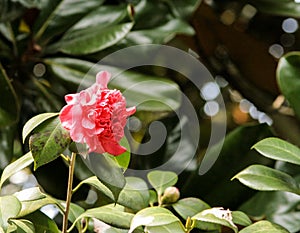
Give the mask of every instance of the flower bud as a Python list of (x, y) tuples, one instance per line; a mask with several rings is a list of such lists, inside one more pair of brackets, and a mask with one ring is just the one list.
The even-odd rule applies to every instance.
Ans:
[(166, 188), (162, 197), (162, 203), (165, 204), (175, 203), (179, 198), (180, 197), (180, 193), (178, 189), (179, 188), (173, 187), (170, 187)]

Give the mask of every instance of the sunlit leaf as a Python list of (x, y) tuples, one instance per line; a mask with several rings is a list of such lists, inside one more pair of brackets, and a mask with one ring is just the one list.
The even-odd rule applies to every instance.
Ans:
[(260, 221), (256, 223), (247, 227), (241, 230), (240, 233), (258, 233), (262, 232), (275, 233), (288, 233), (288, 231), (282, 227), (276, 224), (266, 221)]
[(129, 213), (124, 212), (124, 207), (123, 207), (116, 205), (107, 205), (101, 207), (89, 209), (87, 210), (76, 219), (71, 228), (73, 228), (77, 222), (84, 218), (95, 218), (117, 228), (129, 229), (130, 225), (130, 223), (134, 215)]
[(9, 223), (13, 225), (18, 229), (17, 232), (20, 233), (35, 233), (35, 229), (33, 223), (27, 220), (23, 219), (11, 219), (10, 218)]
[(26, 123), (23, 128), (22, 134), (23, 142), (24, 143), (26, 138), (27, 138), (30, 133), (38, 126), (45, 121), (58, 115), (60, 113), (43, 113), (36, 116), (35, 116), (28, 121)]
[(28, 166), (32, 163), (33, 163), (33, 158), (31, 152), (28, 152), (28, 153), (21, 157), (17, 160), (12, 163), (9, 164), (3, 171), (0, 182), (0, 188), (6, 180), (11, 176), (17, 172), (23, 169)]
[(183, 233), (187, 232), (185, 231), (183, 226), (181, 222), (173, 222), (173, 223), (157, 226), (149, 226), (145, 227), (145, 231), (149, 233)]
[(92, 176), (80, 182), (73, 190), (73, 192), (76, 192), (83, 184), (87, 184), (92, 186), (96, 188), (98, 190), (104, 194), (112, 200), (114, 200), (114, 198), (113, 194), (109, 189), (109, 188), (104, 185), (96, 176)]
[(176, 174), (176, 173), (169, 171), (150, 171), (147, 176), (150, 183), (157, 192), (159, 196), (160, 195), (163, 194), (164, 190), (168, 187), (175, 185), (177, 182), (178, 178)]
[(253, 148), (266, 157), (273, 159), (287, 162), (295, 164), (300, 165), (300, 149), (292, 144), (288, 142), (278, 138), (267, 138), (260, 141), (253, 146)]
[(175, 210), (182, 218), (186, 219), (189, 217), (191, 217), (204, 210), (205, 209), (209, 209), (210, 207), (208, 204), (197, 198), (192, 197), (188, 198), (185, 198), (181, 199), (172, 205), (172, 206)]
[(0, 225), (3, 229), (7, 229), (8, 225), (8, 221), (10, 218), (14, 218), (18, 216), (18, 215), (21, 210), (21, 204), (18, 199), (14, 196), (3, 196), (1, 197), (0, 198)]
[(233, 179), (238, 179), (242, 183), (247, 186), (254, 189), (262, 191), (287, 191), (300, 194), (300, 191), (297, 182), (293, 178), (287, 174), (278, 170), (261, 165), (251, 165), (233, 177)]
[(238, 228), (234, 224), (232, 221), (232, 216), (231, 211), (227, 210), (223, 210), (222, 208), (214, 208), (210, 209), (207, 209), (199, 213), (192, 217), (192, 220), (194, 220), (198, 223), (201, 224), (201, 222), (210, 223), (221, 225), (230, 228), (236, 233), (238, 232)]
[(46, 194), (41, 192), (41, 190), (37, 187), (33, 187), (35, 188), (29, 188), (15, 193), (14, 195), (20, 202), (22, 206), (22, 208), (18, 216), (24, 216), (32, 213), (44, 206), (50, 204), (54, 204), (61, 207), (62, 208), (61, 204), (58, 201)]
[(179, 223), (180, 221), (172, 212), (164, 208), (158, 207), (151, 207), (143, 209), (136, 214), (133, 219), (132, 219), (130, 228), (129, 233), (132, 233), (137, 227), (142, 226), (150, 227), (161, 226), (167, 225), (175, 222)]
[(122, 191), (121, 192), (118, 201), (118, 203), (131, 209), (135, 211), (142, 209), (147, 207), (149, 202), (149, 194), (148, 187), (146, 183), (143, 179), (136, 177), (126, 177), (126, 184)]

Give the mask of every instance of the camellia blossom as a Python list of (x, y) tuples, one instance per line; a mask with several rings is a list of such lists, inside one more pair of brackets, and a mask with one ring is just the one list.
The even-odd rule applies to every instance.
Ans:
[(66, 95), (65, 98), (67, 105), (63, 107), (60, 113), (60, 119), (62, 126), (70, 132), (70, 136), (74, 142), (87, 144), (90, 152), (102, 153), (107, 152), (113, 155), (119, 155), (125, 152), (126, 148), (120, 145), (119, 143), (124, 134), (124, 128), (128, 117), (136, 112), (136, 107), (126, 108), (126, 102), (124, 97), (119, 90), (111, 90), (106, 87), (110, 79), (110, 73), (103, 71), (96, 74), (96, 83), (79, 93)]

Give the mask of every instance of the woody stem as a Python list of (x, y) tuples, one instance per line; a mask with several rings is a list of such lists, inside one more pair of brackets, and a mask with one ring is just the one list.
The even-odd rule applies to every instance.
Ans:
[(76, 157), (76, 153), (72, 153), (70, 160), (69, 167), (68, 185), (67, 192), (66, 203), (65, 212), (63, 218), (63, 220), (62, 233), (67, 233), (68, 222), (68, 218), (70, 207), (72, 195), (72, 191), (73, 181), (74, 172)]

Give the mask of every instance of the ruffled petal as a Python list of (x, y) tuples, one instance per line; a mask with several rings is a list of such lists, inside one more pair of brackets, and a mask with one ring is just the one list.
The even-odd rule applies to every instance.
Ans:
[(105, 71), (100, 71), (102, 72), (97, 73), (96, 78), (96, 83), (99, 84), (101, 89), (107, 89), (107, 85), (109, 81), (111, 76), (109, 72)]
[(127, 150), (126, 148), (120, 145), (115, 141), (111, 140), (113, 141), (109, 141), (103, 142), (102, 143), (104, 150), (112, 155), (117, 156), (123, 153)]
[(65, 100), (67, 104), (72, 105), (76, 104), (78, 99), (79, 95), (78, 93), (74, 94), (71, 94), (65, 95)]
[(136, 107), (134, 106), (135, 107), (126, 108), (127, 117), (128, 116), (129, 116), (135, 113), (136, 111)]
[(69, 130), (71, 129), (73, 122), (72, 117), (73, 119), (72, 114), (72, 108), (73, 106), (71, 105), (67, 105), (62, 108), (59, 116), (61, 123), (63, 127)]

